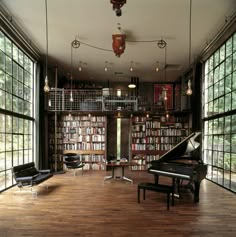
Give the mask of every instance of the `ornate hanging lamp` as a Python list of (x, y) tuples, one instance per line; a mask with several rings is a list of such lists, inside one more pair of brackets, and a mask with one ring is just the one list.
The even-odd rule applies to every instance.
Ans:
[(126, 3), (126, 0), (110, 0), (111, 4), (113, 4), (113, 9), (116, 13), (116, 17), (117, 15), (118, 17), (122, 15), (121, 7)]
[(126, 36), (121, 30), (121, 28), (118, 23), (118, 28), (117, 26), (118, 31), (112, 35), (112, 41), (113, 39), (112, 47), (114, 52), (117, 57), (120, 57), (121, 54), (123, 54), (126, 46), (125, 44)]

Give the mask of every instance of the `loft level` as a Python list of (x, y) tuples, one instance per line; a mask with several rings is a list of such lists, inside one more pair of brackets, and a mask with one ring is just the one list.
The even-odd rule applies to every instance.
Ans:
[(165, 111), (166, 109), (169, 111), (173, 111), (173, 108), (166, 108), (162, 106), (150, 106), (147, 101), (147, 99), (141, 96), (135, 96), (131, 91), (122, 90), (118, 95), (116, 90), (104, 93), (102, 89), (91, 90), (73, 89), (59, 89), (51, 88), (48, 94), (48, 111), (66, 112), (87, 111), (101, 112), (110, 111), (128, 111), (132, 112), (147, 111)]

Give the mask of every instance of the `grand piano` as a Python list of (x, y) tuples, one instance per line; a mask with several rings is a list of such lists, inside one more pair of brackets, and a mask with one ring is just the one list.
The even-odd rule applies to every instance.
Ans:
[(198, 140), (200, 136), (201, 132), (195, 132), (190, 135), (183, 140), (163, 155), (157, 160), (151, 161), (151, 165), (148, 169), (148, 172), (154, 175), (155, 183), (158, 183), (159, 176), (164, 176), (171, 177), (173, 180), (174, 189), (178, 192), (177, 194), (179, 195), (179, 191), (181, 184), (185, 179), (189, 183), (185, 186), (190, 188), (194, 195), (194, 201), (199, 203), (199, 196), (200, 184), (202, 180), (206, 177), (207, 171), (207, 165), (203, 163), (203, 162), (199, 157), (199, 153), (200, 143)]

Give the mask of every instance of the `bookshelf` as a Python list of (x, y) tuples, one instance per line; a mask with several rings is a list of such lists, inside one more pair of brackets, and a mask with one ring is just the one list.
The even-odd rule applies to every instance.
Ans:
[(82, 158), (85, 163), (84, 169), (101, 170), (105, 170), (106, 150), (106, 116), (79, 115), (65, 115), (63, 118), (63, 145), (64, 155), (68, 153), (72, 153), (81, 154)]
[(63, 169), (63, 125), (61, 121), (60, 120), (60, 116), (56, 113), (54, 114), (50, 114), (48, 119), (49, 139), (49, 143), (48, 141), (49, 147), (49, 166), (51, 170), (55, 172), (64, 170)]
[(132, 167), (132, 170), (147, 170), (150, 166), (150, 162), (153, 160), (157, 160), (165, 153), (177, 144), (187, 136), (189, 135), (189, 127), (188, 116), (179, 116), (171, 115), (167, 118), (164, 116), (149, 117), (143, 116), (134, 116), (131, 120), (132, 133), (131, 134), (131, 153), (132, 161), (136, 161), (137, 165)]

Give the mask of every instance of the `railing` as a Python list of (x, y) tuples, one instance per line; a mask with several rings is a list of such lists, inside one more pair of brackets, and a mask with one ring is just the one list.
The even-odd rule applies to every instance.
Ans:
[(107, 91), (103, 90), (81, 90), (55, 89), (51, 89), (48, 95), (48, 110), (51, 111), (59, 111), (57, 112), (64, 111), (115, 111), (119, 110), (136, 111), (138, 110), (138, 99), (135, 95), (130, 95), (124, 91), (120, 91), (120, 93), (116, 93), (111, 90)]

